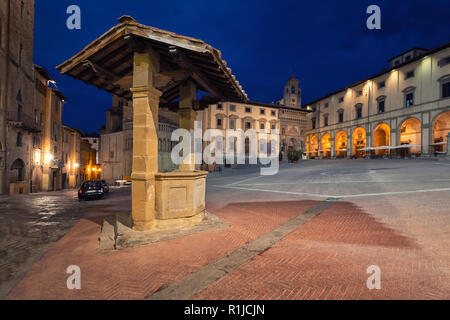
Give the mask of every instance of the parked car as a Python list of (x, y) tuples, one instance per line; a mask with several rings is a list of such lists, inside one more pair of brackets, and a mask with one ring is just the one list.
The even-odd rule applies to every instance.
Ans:
[(78, 192), (78, 197), (79, 201), (90, 199), (94, 198), (99, 199), (104, 197), (106, 193), (103, 186), (101, 181), (95, 180), (97, 181), (87, 181), (83, 183)]
[(105, 180), (101, 180), (102, 185), (105, 193), (108, 194), (109, 192), (109, 186)]

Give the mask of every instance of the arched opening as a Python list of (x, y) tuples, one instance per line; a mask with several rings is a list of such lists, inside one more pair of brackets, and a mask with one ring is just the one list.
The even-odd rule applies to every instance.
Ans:
[(435, 155), (443, 154), (447, 154), (447, 138), (450, 131), (450, 111), (445, 111), (436, 117), (433, 123), (433, 133), (432, 150)]
[(357, 158), (361, 158), (366, 156), (366, 149), (365, 151), (367, 141), (366, 136), (366, 131), (364, 128), (360, 127), (354, 130), (352, 136), (352, 142), (353, 148), (352, 152), (353, 156)]
[(347, 156), (347, 135), (345, 131), (340, 131), (336, 136), (335, 142), (336, 156), (336, 157), (341, 158), (343, 158)]
[(390, 128), (387, 124), (383, 123), (377, 126), (374, 131), (374, 141), (373, 146), (376, 148), (374, 152), (376, 156), (388, 155), (390, 152)]
[(10, 181), (9, 179), (10, 183), (24, 182), (25, 178), (25, 164), (22, 159), (19, 158), (14, 161), (11, 166)]
[(319, 148), (318, 140), (317, 136), (312, 136), (310, 140), (310, 158), (314, 158), (318, 156), (318, 152)]
[(327, 133), (323, 135), (321, 141), (321, 146), (322, 156), (325, 158), (330, 158), (331, 156), (331, 137), (329, 133)]
[(406, 145), (409, 147), (401, 148), (400, 152), (403, 157), (411, 154), (420, 155), (421, 151), (421, 140), (422, 136), (421, 131), (421, 123), (418, 119), (414, 118), (410, 118), (405, 120), (400, 127), (400, 135), (399, 137), (400, 145)]

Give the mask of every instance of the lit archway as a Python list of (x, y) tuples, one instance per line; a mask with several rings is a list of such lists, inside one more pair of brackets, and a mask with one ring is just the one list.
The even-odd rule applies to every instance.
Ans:
[(381, 123), (375, 128), (374, 133), (374, 141), (373, 146), (376, 148), (382, 148), (380, 149), (376, 149), (375, 151), (375, 155), (385, 155), (389, 154), (390, 150), (388, 147), (390, 146), (390, 128), (387, 124), (383, 123)]
[(401, 124), (400, 129), (399, 139), (400, 145), (413, 145), (413, 147), (404, 148), (400, 149), (403, 156), (410, 154), (415, 154), (417, 155), (421, 153), (421, 144), (422, 144), (421, 140), (422, 136), (421, 129), (421, 123), (418, 119), (414, 118), (407, 119)]
[(327, 133), (323, 135), (321, 139), (321, 146), (322, 156), (325, 158), (330, 158), (331, 156), (331, 137), (329, 133)]
[(367, 141), (366, 136), (366, 131), (363, 127), (358, 127), (353, 131), (352, 138), (352, 143), (353, 147), (352, 152), (353, 156), (357, 157), (358, 158), (365, 157), (366, 155), (366, 149), (365, 151)]
[(347, 135), (345, 131), (341, 131), (336, 135), (335, 142), (336, 156), (339, 158), (348, 156), (347, 155)]
[(433, 135), (432, 146), (433, 146), (432, 150), (435, 155), (447, 153), (447, 137), (450, 131), (450, 111), (445, 111), (436, 117), (433, 123)]
[(317, 136), (312, 136), (310, 140), (310, 149), (309, 147), (310, 153), (310, 157), (313, 158), (318, 156), (319, 145)]

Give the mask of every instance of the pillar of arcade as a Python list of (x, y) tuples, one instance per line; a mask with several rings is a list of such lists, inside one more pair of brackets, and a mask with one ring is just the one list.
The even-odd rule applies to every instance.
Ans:
[(447, 156), (450, 157), (450, 131), (447, 136)]
[(155, 175), (158, 171), (158, 139), (157, 135), (159, 99), (161, 92), (153, 87), (153, 75), (159, 71), (159, 58), (158, 54), (150, 50), (144, 53), (138, 52), (134, 52), (133, 87), (131, 87), (133, 103), (133, 154), (132, 177), (132, 211), (133, 229), (140, 231), (148, 230), (152, 229), (155, 218)]

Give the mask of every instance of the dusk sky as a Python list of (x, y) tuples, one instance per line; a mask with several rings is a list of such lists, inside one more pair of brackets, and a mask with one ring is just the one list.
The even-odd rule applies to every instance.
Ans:
[[(71, 100), (65, 105), (63, 121), (65, 125), (81, 129), (87, 132), (96, 132), (105, 121), (105, 110), (111, 107), (111, 95), (94, 87), (66, 76), (61, 76), (55, 67), (78, 52), (93, 40), (118, 23), (117, 18), (123, 15), (131, 15), (140, 23), (200, 39), (220, 50), (223, 58), (253, 101), (270, 102), (280, 99), (286, 82), (292, 72), (299, 78), (305, 103), (388, 68), (388, 59), (413, 47), (433, 48), (450, 41), (450, 32), (448, 25), (450, 18), (450, 0), (410, 1), (368, 1), (364, 0), (344, 1), (268, 1), (260, 0), (230, 1), (208, 1), (98, 0), (60, 0), (56, 1), (36, 0), (34, 62), (46, 68), (57, 82), (59, 89)], [(380, 5), (382, 14), (381, 30), (370, 31), (366, 27), (367, 7), (373, 4)], [(81, 7), (82, 19), (81, 30), (67, 30), (66, 25), (66, 10), (69, 5), (77, 5)]]

